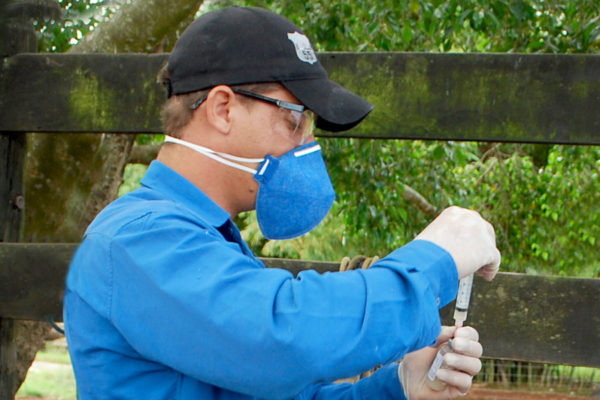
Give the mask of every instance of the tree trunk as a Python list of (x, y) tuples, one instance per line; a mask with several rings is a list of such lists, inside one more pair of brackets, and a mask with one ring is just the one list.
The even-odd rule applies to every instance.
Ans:
[[(117, 196), (117, 192), (135, 135), (99, 134), (34, 134), (28, 134), (25, 190), (27, 202), (24, 226), (24, 241), (39, 242), (78, 242), (87, 226), (98, 212)], [(204, 0), (137, 0), (123, 6), (108, 20), (96, 28), (92, 35), (87, 36), (70, 52), (140, 52), (169, 51), (181, 27), (188, 26)], [(20, 339), (16, 344), (20, 385), (39, 348), (48, 329), (46, 322), (15, 321), (15, 332), (19, 332)]]

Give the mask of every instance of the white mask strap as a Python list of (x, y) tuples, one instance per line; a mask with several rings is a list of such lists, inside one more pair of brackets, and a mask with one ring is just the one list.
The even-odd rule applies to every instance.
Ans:
[(234, 156), (226, 153), (218, 152), (202, 146), (169, 136), (165, 136), (165, 143), (175, 143), (187, 147), (200, 153), (216, 161), (252, 174), (256, 174), (257, 170), (232, 162), (233, 161), (252, 163), (260, 163), (264, 161), (264, 158), (246, 158)]

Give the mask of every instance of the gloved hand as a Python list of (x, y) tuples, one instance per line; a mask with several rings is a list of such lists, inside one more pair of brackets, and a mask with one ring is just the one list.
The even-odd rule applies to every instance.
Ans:
[[(482, 348), (477, 331), (471, 327), (442, 327), (442, 332), (438, 338), (435, 346), (429, 347), (407, 354), (399, 365), (398, 374), (407, 400), (444, 400), (465, 395), (471, 386), (473, 376), (481, 370), (481, 362), (479, 358), (482, 354)], [(447, 385), (440, 391), (432, 390), (427, 384), (427, 374), (440, 346), (448, 341), (453, 335), (452, 344), (453, 352), (445, 354), (443, 365), (437, 372), (437, 378)]]
[(463, 278), (476, 272), (487, 280), (492, 280), (499, 268), (501, 257), (500, 253), (496, 246), (494, 227), (480, 216), (479, 212), (454, 206), (446, 209), (416, 237), (416, 239), (427, 240), (436, 244), (450, 253), (454, 260), (457, 267), (459, 278)]

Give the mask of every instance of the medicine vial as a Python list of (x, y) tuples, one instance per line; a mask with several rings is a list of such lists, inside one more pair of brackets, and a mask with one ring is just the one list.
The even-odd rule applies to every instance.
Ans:
[(444, 355), (452, 351), (452, 342), (450, 339), (448, 342), (443, 344), (438, 351), (434, 360), (429, 370), (427, 377), (427, 383), (430, 388), (436, 391), (442, 391), (445, 387), (447, 385), (436, 377), (437, 371), (444, 366)]

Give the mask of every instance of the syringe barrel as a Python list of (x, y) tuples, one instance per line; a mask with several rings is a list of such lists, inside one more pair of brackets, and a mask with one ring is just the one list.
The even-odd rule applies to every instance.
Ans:
[(464, 326), (463, 325), (463, 323), (466, 319), (467, 315), (467, 311), (461, 311), (457, 309), (455, 309), (454, 314), (455, 326), (460, 327)]
[(469, 305), (471, 294), (472, 288), (473, 276), (472, 274), (460, 280), (458, 292), (456, 300), (454, 318), (458, 326), (463, 324), (462, 323), (466, 318), (467, 313)]

